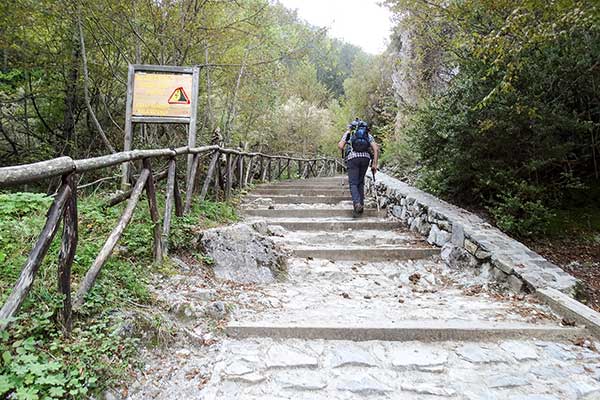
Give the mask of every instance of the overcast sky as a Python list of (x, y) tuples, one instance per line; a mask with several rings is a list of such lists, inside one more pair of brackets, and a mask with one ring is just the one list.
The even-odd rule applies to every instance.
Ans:
[(391, 14), (388, 9), (377, 5), (380, 0), (279, 0), (283, 5), (291, 9), (297, 9), (300, 17), (313, 25), (328, 27), (330, 36), (342, 39), (357, 46), (370, 53), (375, 54), (382, 52), (385, 48), (388, 41), (391, 28), (390, 18)]

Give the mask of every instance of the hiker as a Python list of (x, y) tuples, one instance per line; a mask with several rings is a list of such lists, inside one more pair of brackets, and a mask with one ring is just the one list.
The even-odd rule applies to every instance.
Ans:
[(345, 159), (347, 163), (347, 168), (350, 190), (352, 196), (353, 206), (353, 217), (355, 218), (362, 214), (364, 209), (364, 179), (370, 163), (373, 174), (377, 173), (378, 157), (379, 148), (369, 130), (368, 124), (357, 117), (348, 127), (338, 144), (338, 148), (344, 152), (345, 149)]

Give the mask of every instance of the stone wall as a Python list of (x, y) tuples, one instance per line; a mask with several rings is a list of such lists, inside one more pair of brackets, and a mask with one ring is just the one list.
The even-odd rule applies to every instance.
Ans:
[(445, 262), (454, 267), (467, 268), (481, 268), (481, 273), (505, 283), (514, 291), (534, 291), (551, 287), (571, 296), (576, 296), (579, 283), (575, 278), (544, 258), (475, 215), (404, 183), (383, 173), (377, 173), (374, 189), (372, 179), (368, 179), (368, 186), (372, 193), (376, 189), (380, 206), (388, 209), (391, 215), (401, 220), (412, 230), (426, 236), (429, 243), (442, 247), (441, 255)]

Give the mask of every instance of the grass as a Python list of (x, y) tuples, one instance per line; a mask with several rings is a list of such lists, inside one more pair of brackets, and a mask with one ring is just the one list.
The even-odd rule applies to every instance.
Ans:
[[(148, 284), (152, 271), (159, 271), (163, 266), (152, 265), (152, 227), (146, 201), (143, 197), (138, 204), (133, 218), (102, 271), (79, 314), (75, 316), (71, 338), (65, 338), (57, 318), (62, 299), (56, 291), (57, 257), (60, 245), (60, 232), (56, 237), (37, 275), (33, 288), (15, 320), (6, 331), (0, 333), (0, 398), (23, 399), (75, 399), (97, 394), (120, 381), (131, 369), (137, 367), (135, 360), (139, 339), (121, 334), (119, 315), (130, 304), (148, 304), (151, 300)], [(0, 194), (0, 304), (6, 300), (45, 221), (45, 215), (52, 199), (42, 194), (28, 193)], [(110, 208), (104, 207), (104, 199), (98, 196), (85, 196), (79, 199), (79, 241), (73, 267), (73, 282), (74, 288), (92, 263), (121, 214), (124, 204)], [(237, 219), (232, 205), (207, 201), (194, 204), (190, 214), (183, 217), (174, 217), (172, 225), (170, 251), (190, 250), (192, 239), (202, 229)]]

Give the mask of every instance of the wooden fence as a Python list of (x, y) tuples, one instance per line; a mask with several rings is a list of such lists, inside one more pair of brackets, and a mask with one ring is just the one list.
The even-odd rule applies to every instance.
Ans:
[[(142, 192), (146, 191), (153, 228), (153, 255), (155, 262), (161, 262), (168, 252), (168, 244), (173, 207), (177, 216), (190, 212), (193, 200), (204, 201), (212, 183), (216, 189), (222, 187), (226, 201), (231, 198), (233, 188), (243, 188), (254, 181), (270, 181), (282, 178), (290, 178), (296, 162), (299, 178), (331, 175), (343, 171), (343, 166), (339, 161), (331, 158), (316, 158), (310, 159), (245, 152), (213, 146), (194, 148), (185, 147), (174, 149), (134, 150), (93, 158), (79, 160), (63, 157), (31, 164), (0, 168), (0, 188), (29, 183), (60, 176), (62, 181), (48, 212), (46, 221), (39, 237), (27, 259), (19, 277), (0, 312), (0, 330), (5, 329), (20, 307), (31, 289), (37, 272), (62, 221), (63, 231), (58, 263), (58, 290), (64, 297), (60, 319), (67, 335), (71, 330), (72, 310), (81, 307), (87, 294), (93, 286), (98, 275), (131, 219)], [(72, 301), (71, 296), (71, 269), (78, 241), (77, 175), (87, 171), (92, 171), (141, 160), (141, 171), (130, 189), (113, 196), (107, 204), (112, 206), (126, 200), (127, 204), (119, 220), (80, 284)], [(190, 155), (193, 159), (191, 170), (186, 184), (185, 202), (181, 197), (176, 171), (177, 157)], [(162, 228), (157, 204), (156, 182), (166, 179), (166, 198)], [(168, 159), (167, 171), (153, 175), (151, 161), (156, 159)], [(202, 183), (200, 175), (200, 164), (203, 156), (210, 160)]]

